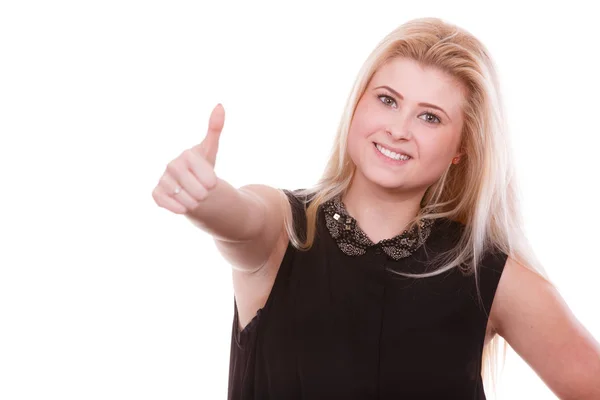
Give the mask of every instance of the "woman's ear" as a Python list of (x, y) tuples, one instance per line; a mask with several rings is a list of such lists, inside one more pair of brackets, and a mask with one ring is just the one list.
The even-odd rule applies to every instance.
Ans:
[(452, 162), (452, 164), (458, 164), (463, 157), (465, 156), (465, 152), (463, 151), (458, 153), (453, 157)]

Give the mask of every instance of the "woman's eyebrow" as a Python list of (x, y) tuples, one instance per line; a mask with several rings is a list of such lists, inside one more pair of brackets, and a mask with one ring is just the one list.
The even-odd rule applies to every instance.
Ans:
[[(445, 114), (447, 118), (451, 121), (451, 120), (447, 113), (440, 107), (430, 103), (426, 103), (422, 102), (417, 104), (421, 106), (433, 108), (439, 110)], [(390, 87), (386, 85), (382, 85), (384, 86), (379, 86), (374, 89), (376, 89), (383, 88), (388, 90), (394, 94), (399, 98), (404, 101), (404, 97), (398, 92)]]

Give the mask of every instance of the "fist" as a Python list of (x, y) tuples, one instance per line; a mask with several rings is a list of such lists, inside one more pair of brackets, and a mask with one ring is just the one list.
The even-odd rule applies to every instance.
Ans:
[(218, 180), (214, 170), (219, 140), (224, 123), (225, 113), (223, 106), (219, 103), (213, 110), (210, 116), (207, 133), (201, 143), (191, 148), (184, 150), (179, 156), (168, 163), (164, 172), (152, 193), (153, 198), (157, 205), (177, 214), (185, 214), (194, 209), (208, 196), (211, 190), (215, 188)]

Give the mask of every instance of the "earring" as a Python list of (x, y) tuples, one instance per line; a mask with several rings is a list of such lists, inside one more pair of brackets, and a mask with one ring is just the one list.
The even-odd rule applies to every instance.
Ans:
[(452, 164), (457, 164), (459, 163), (460, 157), (454, 157), (452, 160)]

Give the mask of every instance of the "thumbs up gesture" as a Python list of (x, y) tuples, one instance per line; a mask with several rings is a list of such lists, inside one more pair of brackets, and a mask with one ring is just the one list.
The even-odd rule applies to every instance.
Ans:
[(224, 124), (225, 112), (222, 104), (217, 104), (210, 115), (207, 133), (201, 143), (183, 151), (179, 156), (168, 163), (166, 169), (152, 193), (153, 198), (158, 205), (177, 214), (184, 214), (194, 209), (208, 196), (210, 191), (216, 187), (218, 179), (214, 171), (220, 135)]

